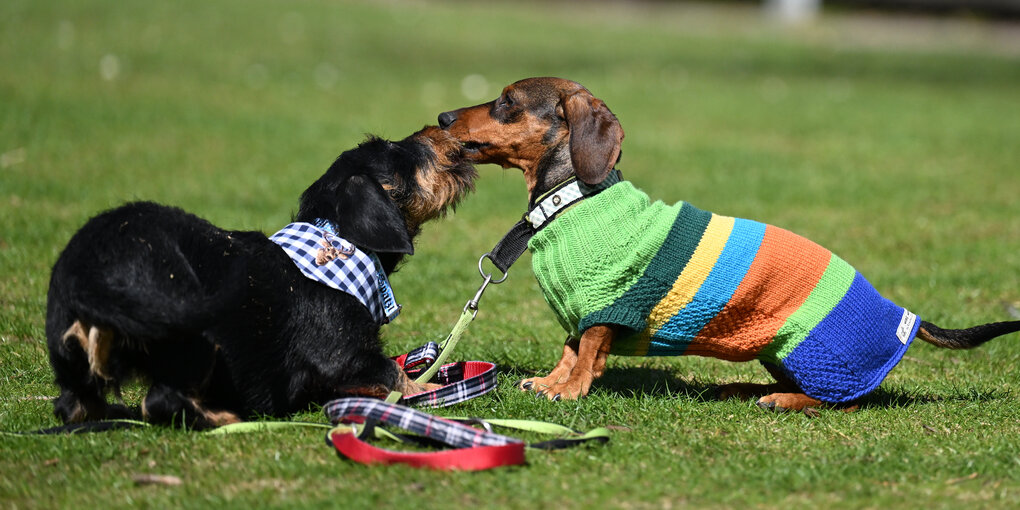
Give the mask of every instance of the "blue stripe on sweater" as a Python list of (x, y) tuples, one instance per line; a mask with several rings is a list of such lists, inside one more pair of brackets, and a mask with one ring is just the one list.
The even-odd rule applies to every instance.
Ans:
[(706, 324), (714, 318), (730, 300), (749, 269), (764, 238), (766, 225), (759, 222), (743, 219), (736, 219), (733, 228), (724, 248), (706, 280), (697, 291), (691, 303), (682, 308), (659, 329), (649, 346), (649, 355), (680, 355)]
[(807, 395), (827, 402), (844, 402), (851, 401), (875, 389), (902, 357), (916, 333), (921, 320), (916, 320), (906, 343), (900, 341), (896, 334), (905, 310), (879, 294), (863, 276), (858, 272), (845, 296), (835, 307), (781, 363), (786, 371)]

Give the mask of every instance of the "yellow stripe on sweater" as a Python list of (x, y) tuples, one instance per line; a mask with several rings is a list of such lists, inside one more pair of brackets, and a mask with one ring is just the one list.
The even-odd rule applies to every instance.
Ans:
[(723, 250), (735, 224), (735, 218), (712, 214), (711, 219), (691, 258), (675, 281), (671, 289), (661, 301), (654, 307), (649, 315), (647, 328), (640, 334), (635, 346), (636, 355), (647, 355), (650, 340), (669, 319), (690, 303), (711, 272)]

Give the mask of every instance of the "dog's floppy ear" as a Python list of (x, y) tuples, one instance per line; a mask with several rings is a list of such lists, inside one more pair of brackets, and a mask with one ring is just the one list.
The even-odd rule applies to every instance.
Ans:
[(379, 183), (365, 175), (352, 175), (339, 186), (337, 194), (337, 213), (336, 218), (337, 234), (354, 244), (364, 249), (376, 252), (413, 254), (413, 245), (404, 219), (399, 209)]
[(578, 177), (587, 184), (594, 185), (605, 179), (618, 160), (624, 133), (618, 120), (603, 102), (593, 96), (586, 90), (582, 90), (569, 96), (563, 100), (563, 110), (570, 132), (570, 151), (572, 163)]

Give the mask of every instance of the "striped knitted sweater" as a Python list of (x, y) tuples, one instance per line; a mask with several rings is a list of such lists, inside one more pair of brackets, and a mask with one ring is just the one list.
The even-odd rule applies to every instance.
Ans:
[(874, 390), (901, 358), (921, 323), (916, 316), (884, 298), (850, 265), (819, 245), (783, 229), (753, 221), (716, 215), (682, 202), (671, 206), (658, 201), (650, 203), (647, 195), (625, 180), (565, 211), (531, 238), (533, 269), (545, 297), (563, 327), (576, 338), (594, 324), (617, 324), (625, 331), (612, 342), (613, 355), (703, 355), (734, 361), (758, 360), (779, 367), (810, 396), (829, 402), (847, 402)]

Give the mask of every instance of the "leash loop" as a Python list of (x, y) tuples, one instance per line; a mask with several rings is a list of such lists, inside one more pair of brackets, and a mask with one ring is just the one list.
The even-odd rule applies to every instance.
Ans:
[[(482, 265), (483, 261), (487, 258), (495, 265), (496, 265), (495, 259), (493, 257), (491, 252), (483, 254), (479, 259), (478, 264), (478, 270), (482, 277), (488, 279), (486, 280), (491, 280), (493, 275), (485, 272)], [(502, 278), (496, 280), (492, 280), (491, 283), (495, 284), (499, 284), (506, 280), (508, 273), (508, 269), (503, 272)], [(497, 270), (499, 267), (497, 264)]]

